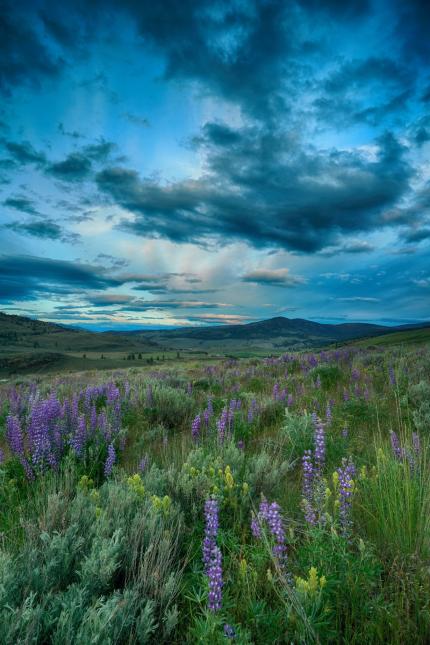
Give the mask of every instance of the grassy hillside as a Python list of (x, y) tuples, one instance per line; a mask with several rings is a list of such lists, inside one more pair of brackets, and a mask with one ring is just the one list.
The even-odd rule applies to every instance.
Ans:
[(362, 340), (355, 341), (355, 344), (363, 346), (367, 346), (372, 345), (378, 347), (388, 347), (398, 345), (402, 346), (407, 345), (421, 344), (430, 342), (430, 328), (425, 328), (423, 329), (409, 329), (401, 331), (385, 334), (381, 336)]
[(67, 375), (63, 372), (0, 385), (0, 643), (101, 643), (109, 645), (139, 643), (220, 645), (231, 640), (241, 645), (328, 644), (368, 645), (413, 643), (427, 645), (429, 630), (430, 485), (428, 428), (430, 421), (430, 345), (382, 346), (369, 349), (353, 345), (317, 353), (303, 353), (274, 358), (210, 362), (181, 360), (160, 366)]
[(20, 316), (8, 315), (0, 312), (0, 373), (21, 373), (51, 371), (61, 369), (76, 370), (123, 367), (125, 360), (135, 362), (161, 360), (164, 353), (164, 358), (176, 356), (176, 352), (166, 352), (164, 348), (150, 338), (136, 338), (113, 333), (94, 333)]

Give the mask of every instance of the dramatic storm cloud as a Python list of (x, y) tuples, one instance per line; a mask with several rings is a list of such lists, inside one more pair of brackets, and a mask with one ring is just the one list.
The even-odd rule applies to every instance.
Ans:
[(422, 320), (429, 317), (428, 270), (430, 239), (430, 39), (430, 5), (419, 0), (404, 3), (399, 0), (263, 0), (167, 0), (157, 3), (140, 0), (79, 2), (44, 0), (4, 1), (0, 17), (0, 241), (0, 299), (3, 308), (58, 321), (78, 322), (83, 311), (91, 325), (107, 317), (114, 325), (239, 323), (295, 311), (297, 316), (317, 319), (382, 321), (390, 319)]

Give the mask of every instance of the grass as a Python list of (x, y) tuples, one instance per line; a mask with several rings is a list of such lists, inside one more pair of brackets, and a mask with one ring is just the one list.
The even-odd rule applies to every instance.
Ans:
[[(0, 544), (0, 643), (226, 643), (232, 633), (237, 644), (332, 643), (355, 644), (428, 642), (430, 594), (428, 575), (430, 498), (429, 471), (428, 346), (395, 346), (379, 350), (347, 347), (337, 351), (281, 357), (210, 360), (200, 355), (176, 360), (173, 355), (157, 363), (122, 361), (121, 369), (35, 375), (0, 384), (0, 444), (5, 456), (0, 468), (1, 539)], [(59, 403), (57, 417), (65, 440), (58, 466), (36, 470), (30, 423), (38, 404), (48, 406), (54, 394)], [(204, 507), (208, 498), (217, 501), (219, 525), (215, 541), (222, 555), (222, 608), (215, 613), (208, 608), (210, 578), (202, 563), (202, 546), (206, 529)], [(316, 469), (314, 411), (324, 423), (324, 460), (309, 497), (317, 520), (308, 522), (303, 503), (303, 456), (308, 449)], [(19, 458), (11, 449), (6, 430), (8, 413), (17, 416), (25, 433), (25, 456), (35, 469), (35, 481), (27, 481)], [(83, 418), (87, 444), (84, 455), (76, 452), (72, 445)], [(278, 533), (263, 513), (265, 501), (278, 504)], [(231, 428), (220, 441), (224, 409), (231, 410)], [(117, 460), (111, 471), (105, 470), (109, 444), (114, 446)], [(77, 416), (68, 418), (62, 406), (77, 401)], [(352, 478), (341, 478), (350, 459), (356, 468)], [(260, 537), (251, 530), (252, 516), (260, 518)], [(397, 432), (399, 452), (393, 451), (389, 431)], [(199, 436), (193, 436), (190, 429), (200, 414)], [(286, 560), (280, 560), (274, 547), (285, 546)], [(422, 442), (419, 451), (414, 446), (417, 431)], [(214, 409), (206, 425), (204, 410)], [(106, 414), (108, 426), (96, 416)], [(396, 382), (389, 381), (392, 367)]]

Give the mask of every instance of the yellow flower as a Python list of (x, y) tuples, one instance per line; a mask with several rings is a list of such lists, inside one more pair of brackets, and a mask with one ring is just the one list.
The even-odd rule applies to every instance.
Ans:
[(332, 477), (333, 484), (335, 488), (337, 488), (339, 480), (339, 475), (337, 471), (334, 471)]
[(247, 482), (244, 482), (242, 486), (243, 494), (246, 495), (249, 491), (249, 486)]
[(243, 557), (240, 561), (239, 568), (239, 573), (241, 578), (245, 578), (246, 576), (248, 567), (247, 562)]
[(234, 486), (234, 481), (230, 468), (230, 466), (226, 466), (225, 471), (225, 481), (227, 488), (232, 489)]
[(137, 473), (127, 479), (128, 486), (138, 495), (142, 497), (145, 495), (145, 488), (142, 482), (141, 476)]
[(167, 495), (163, 497), (162, 503), (162, 507), (165, 514), (167, 514), (169, 511), (171, 504), (171, 498)]
[(88, 491), (88, 489), (92, 488), (95, 482), (86, 475), (83, 475), (79, 481), (78, 485), (82, 490), (87, 491)]
[(304, 579), (298, 576), (295, 578), (297, 590), (302, 593), (311, 597), (316, 595), (326, 584), (326, 577), (322, 576), (318, 579), (318, 572), (316, 567), (311, 567), (308, 574), (308, 578)]
[(309, 589), (311, 594), (315, 594), (318, 589), (318, 573), (316, 568), (315, 567), (311, 567), (309, 571)]

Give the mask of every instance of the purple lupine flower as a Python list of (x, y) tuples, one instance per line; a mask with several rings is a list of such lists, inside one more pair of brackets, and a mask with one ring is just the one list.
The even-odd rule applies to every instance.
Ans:
[(211, 554), (211, 558), (207, 573), (209, 587), (208, 598), (208, 606), (209, 610), (215, 612), (221, 609), (222, 603), (222, 589), (223, 585), (222, 570), (222, 556), (220, 548), (218, 546), (214, 546)]
[(228, 418), (228, 410), (225, 406), (217, 422), (218, 436), (220, 443), (224, 443), (226, 429)]
[(21, 425), (19, 420), (16, 416), (12, 415), (8, 415), (6, 422), (6, 437), (10, 448), (12, 452), (15, 456), (22, 457), (24, 456), (24, 443), (23, 434), (21, 429)]
[(348, 390), (345, 388), (344, 387), (343, 393), (343, 397), (344, 401), (348, 401), (350, 397), (349, 394)]
[(314, 470), (312, 461), (311, 450), (305, 450), (303, 456), (302, 460), (303, 472), (303, 497), (310, 501), (312, 500), (313, 486), (314, 474)]
[(294, 401), (293, 396), (291, 393), (289, 395), (288, 393), (287, 406), (290, 407), (292, 406)]
[(273, 387), (272, 394), (273, 399), (276, 401), (280, 400), (279, 399), (279, 384), (277, 383), (275, 383)]
[(216, 543), (219, 525), (219, 509), (217, 500), (213, 499), (206, 500), (204, 509), (205, 513), (205, 536), (203, 542), (203, 561), (206, 572), (210, 563), (212, 551)]
[(90, 419), (90, 429), (91, 435), (95, 435), (97, 428), (97, 415), (96, 406), (93, 404), (91, 408)]
[(231, 625), (227, 624), (225, 624), (224, 627), (224, 635), (229, 639), (233, 639), (236, 637), (236, 633), (234, 629)]
[(201, 424), (201, 417), (199, 413), (194, 419), (192, 423), (191, 432), (193, 440), (197, 442), (199, 438), (200, 434)]
[(396, 386), (396, 378), (394, 370), (392, 366), (390, 366), (388, 371), (389, 373), (389, 379), (390, 383), (393, 387)]
[(108, 405), (112, 405), (117, 401), (119, 401), (120, 397), (120, 392), (118, 387), (112, 382), (111, 382), (107, 384), (106, 393), (106, 398)]
[(325, 459), (325, 433), (324, 426), (321, 420), (317, 417), (316, 413), (312, 413), (312, 420), (315, 428), (314, 435), (315, 450), (314, 451), (315, 465), (318, 472), (320, 475), (323, 468)]
[(357, 368), (353, 368), (351, 372), (351, 379), (355, 381), (358, 381), (360, 378), (360, 372)]
[(342, 436), (344, 439), (348, 438), (349, 433), (348, 426), (347, 428), (346, 424), (342, 430)]
[(70, 438), (69, 442), (77, 457), (81, 457), (85, 448), (87, 437), (86, 423), (84, 415), (79, 415), (76, 426), (75, 431)]
[(111, 475), (113, 467), (116, 461), (116, 454), (115, 449), (113, 443), (110, 443), (108, 447), (108, 453), (107, 458), (105, 462), (104, 469), (104, 474), (107, 479), (110, 475)]
[(316, 379), (314, 383), (314, 387), (317, 389), (320, 389), (321, 387), (321, 379), (319, 374), (318, 374)]
[(223, 579), (222, 581), (222, 557), (221, 552), (216, 542), (218, 532), (219, 522), (218, 515), (219, 511), (217, 499), (210, 499), (205, 501), (205, 535), (202, 548), (203, 560), (205, 571), (208, 578), (209, 589), (208, 598), (208, 608), (212, 611), (216, 611), (221, 608)]
[(351, 460), (347, 460), (343, 458), (341, 467), (337, 471), (339, 478), (339, 522), (342, 534), (346, 537), (349, 535), (351, 527), (351, 511), (353, 488), (353, 478), (355, 475), (355, 467)]
[(286, 557), (285, 533), (282, 520), (280, 513), (280, 507), (275, 501), (270, 504), (265, 517), (271, 533), (275, 539), (276, 543), (273, 548), (273, 552), (278, 561), (281, 566), (284, 566)]
[(305, 450), (302, 460), (303, 472), (303, 495), (305, 519), (308, 524), (313, 525), (316, 523), (316, 514), (313, 505), (314, 470), (311, 453), (311, 450)]
[(326, 409), (326, 424), (329, 425), (331, 424), (332, 420), (332, 408), (330, 400), (327, 404)]
[(244, 450), (244, 442), (243, 440), (239, 440), (237, 443), (237, 448), (240, 450)]
[(261, 526), (263, 521), (267, 524), (270, 532), (275, 540), (275, 544), (273, 548), (273, 553), (280, 567), (283, 568), (287, 557), (285, 541), (286, 538), (282, 519), (280, 513), (280, 507), (275, 501), (270, 504), (265, 499), (260, 504), (258, 516), (252, 520), (251, 527), (253, 534), (257, 538), (261, 536)]
[(31, 454), (31, 459), (34, 467), (42, 469), (46, 466), (46, 463), (51, 452), (51, 442), (48, 423), (45, 412), (44, 402), (38, 402), (31, 410), (29, 423), (27, 431)]
[(192, 395), (193, 387), (191, 382), (190, 381), (187, 385), (187, 393), (190, 397)]
[(404, 456), (404, 452), (400, 445), (399, 439), (397, 435), (394, 431), (390, 430), (390, 437), (391, 445), (393, 453), (396, 458), (396, 459), (401, 460)]
[(2, 449), (0, 447), (0, 465), (2, 465), (4, 461), (4, 453)]
[(258, 539), (261, 538), (261, 529), (258, 517), (256, 517), (254, 513), (253, 513), (251, 521), (251, 531), (254, 537)]

